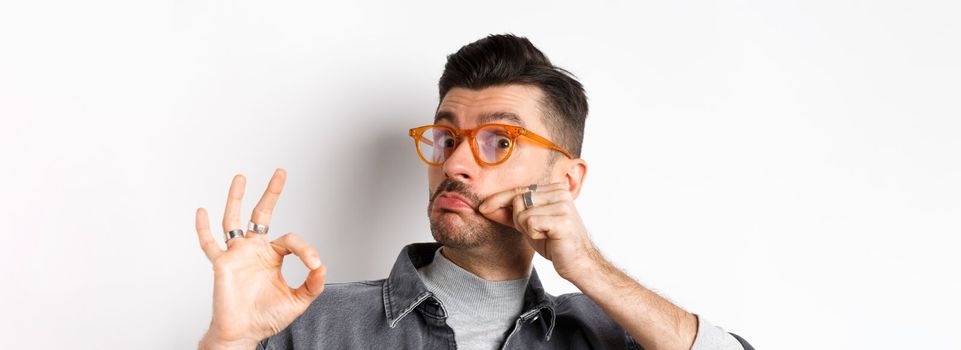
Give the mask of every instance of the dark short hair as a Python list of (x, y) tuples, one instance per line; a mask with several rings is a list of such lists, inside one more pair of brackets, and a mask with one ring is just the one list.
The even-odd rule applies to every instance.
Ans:
[(449, 55), (442, 75), (438, 84), (441, 101), (452, 88), (459, 87), (475, 90), (496, 86), (515, 84), (534, 86), (540, 89), (545, 97), (542, 103), (545, 116), (543, 121), (550, 131), (553, 141), (566, 149), (575, 157), (580, 157), (585, 121), (588, 111), (588, 103), (582, 84), (568, 71), (553, 65), (547, 57), (526, 38), (508, 34), (490, 35), (460, 48), (456, 53)]

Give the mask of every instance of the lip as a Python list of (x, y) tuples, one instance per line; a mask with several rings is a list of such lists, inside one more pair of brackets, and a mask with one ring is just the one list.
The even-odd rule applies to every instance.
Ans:
[(450, 192), (445, 192), (435, 198), (433, 205), (434, 210), (466, 211), (473, 212), (476, 211), (463, 196)]

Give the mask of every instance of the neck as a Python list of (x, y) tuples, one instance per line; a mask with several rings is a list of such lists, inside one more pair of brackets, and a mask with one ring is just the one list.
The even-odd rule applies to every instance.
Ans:
[(533, 255), (533, 250), (522, 242), (524, 248), (518, 248), (517, 246), (507, 247), (491, 245), (465, 249), (461, 249), (445, 246), (441, 247), (441, 254), (455, 264), (481, 278), (490, 281), (500, 281), (524, 278), (530, 273)]

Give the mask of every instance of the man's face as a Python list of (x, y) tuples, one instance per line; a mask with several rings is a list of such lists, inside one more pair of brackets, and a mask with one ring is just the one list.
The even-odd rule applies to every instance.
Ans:
[[(494, 193), (535, 183), (546, 183), (549, 173), (550, 150), (519, 140), (514, 146), (513, 152), (505, 162), (495, 166), (484, 166), (477, 163), (465, 137), (442, 166), (428, 166), (430, 198), (428, 210), (432, 233), (435, 239), (444, 245), (459, 248), (472, 248), (497, 240), (515, 240), (518, 233), (511, 228), (494, 222), (481, 215), (476, 209), (483, 200)], [(543, 113), (541, 103), (542, 93), (539, 88), (521, 85), (508, 85), (475, 90), (455, 87), (448, 92), (439, 105), (434, 124), (451, 126), (458, 129), (472, 129), (487, 123), (497, 123), (521, 126), (537, 134), (553, 139), (542, 120)], [(505, 210), (499, 215), (508, 215)]]

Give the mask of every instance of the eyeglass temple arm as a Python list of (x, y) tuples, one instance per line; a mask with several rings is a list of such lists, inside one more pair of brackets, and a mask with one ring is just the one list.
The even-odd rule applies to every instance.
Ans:
[(433, 146), (433, 142), (430, 140), (426, 138), (421, 134), (416, 133), (415, 131), (411, 130), (410, 132), (410, 136), (415, 138), (415, 140), (418, 140), (425, 143), (429, 146)]
[(574, 157), (568, 152), (563, 148), (544, 138), (538, 135), (533, 133), (526, 130), (522, 130), (521, 135), (530, 139), (541, 145), (550, 149), (555, 150), (560, 152), (569, 158), (573, 159)]

